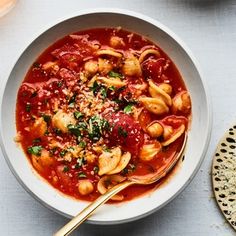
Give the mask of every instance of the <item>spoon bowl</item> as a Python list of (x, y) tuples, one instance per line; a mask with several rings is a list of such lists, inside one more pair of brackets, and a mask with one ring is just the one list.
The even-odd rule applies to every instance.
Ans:
[(187, 141), (187, 133), (185, 132), (184, 134), (183, 143), (180, 149), (169, 163), (163, 168), (160, 171), (154, 172), (150, 174), (136, 176), (138, 175), (133, 175), (129, 177), (124, 181), (118, 184), (111, 188), (104, 194), (99, 197), (93, 202), (91, 203), (83, 210), (57, 232), (53, 235), (56, 236), (66, 236), (70, 234), (72, 232), (81, 224), (100, 206), (106, 202), (119, 192), (128, 187), (135, 184), (140, 185), (148, 185), (154, 183), (158, 181), (169, 173), (175, 165), (179, 159), (183, 156)]

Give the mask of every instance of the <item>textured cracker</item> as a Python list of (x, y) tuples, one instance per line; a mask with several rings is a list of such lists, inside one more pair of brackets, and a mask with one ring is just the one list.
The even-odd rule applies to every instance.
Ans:
[(232, 226), (236, 231), (236, 124), (228, 130), (218, 144), (216, 152), (213, 161), (212, 172), (212, 176), (213, 188), (218, 205), (227, 220)]

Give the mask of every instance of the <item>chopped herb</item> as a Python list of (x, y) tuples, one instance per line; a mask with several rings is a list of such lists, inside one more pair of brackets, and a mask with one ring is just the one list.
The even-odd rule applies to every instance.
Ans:
[(31, 146), (30, 148), (29, 146), (27, 150), (29, 154), (34, 154), (32, 155), (40, 156), (41, 155), (42, 147), (43, 146)]
[(118, 128), (118, 132), (119, 136), (123, 136), (125, 139), (128, 135), (127, 131), (120, 126)]
[(81, 141), (78, 146), (82, 148), (85, 148), (86, 146), (86, 142), (85, 141)]
[(109, 152), (110, 154), (111, 151), (112, 150), (107, 147), (105, 147), (102, 149), (106, 152)]
[(94, 166), (93, 170), (95, 174), (97, 174), (99, 170), (99, 167), (98, 166)]
[(77, 125), (75, 125), (69, 124), (67, 127), (69, 131), (73, 134), (78, 137), (82, 135), (81, 134), (80, 127)]
[(126, 86), (123, 86), (119, 88), (118, 87), (117, 92), (118, 94), (122, 92), (124, 89), (125, 91)]
[(78, 120), (84, 117), (84, 114), (80, 113), (82, 112), (76, 111), (74, 113), (74, 117)]
[(101, 95), (103, 98), (104, 100), (107, 96), (107, 92), (105, 87), (101, 87), (100, 92), (101, 90)]
[(108, 121), (95, 115), (90, 118), (88, 122), (89, 122), (89, 127), (88, 131), (89, 137), (93, 142), (97, 142), (101, 137), (104, 132), (104, 131), (108, 131), (110, 129), (110, 125)]
[(108, 88), (109, 90), (114, 91), (116, 90), (115, 86), (112, 86)]
[(125, 168), (121, 171), (122, 173), (122, 174), (126, 175), (127, 173), (128, 175), (129, 171), (127, 168)]
[(130, 163), (129, 166), (132, 171), (134, 171), (136, 169), (136, 165)]
[(77, 162), (75, 166), (76, 170), (77, 169), (81, 167), (85, 164), (86, 164), (86, 161), (84, 157), (80, 158), (79, 159), (78, 157)]
[(64, 166), (63, 171), (64, 172), (68, 172), (69, 171), (69, 167), (68, 166)]
[(90, 88), (94, 95), (96, 96), (98, 92), (100, 87), (98, 83), (97, 82), (96, 80), (93, 84), (94, 85)]
[(40, 143), (41, 142), (41, 138), (35, 138), (33, 141), (34, 145), (36, 143)]
[(58, 128), (54, 128), (54, 130), (55, 134), (60, 136), (62, 133), (63, 132), (59, 129)]
[(33, 65), (34, 68), (40, 68), (40, 63), (38, 62), (34, 62)]
[(85, 173), (83, 172), (79, 172), (78, 175), (79, 178), (86, 178), (87, 177)]
[(61, 158), (62, 157), (66, 155), (65, 154), (67, 153), (67, 150), (62, 150), (60, 153)]
[(43, 102), (44, 106), (45, 105), (48, 103), (48, 99), (44, 99)]
[(34, 97), (37, 96), (37, 91), (34, 91), (31, 96), (32, 99)]
[(76, 100), (76, 98), (77, 94), (74, 94), (69, 100), (68, 104), (69, 104), (70, 107), (70, 104), (73, 104), (73, 108)]
[(53, 148), (49, 150), (49, 155), (52, 156), (54, 155), (57, 150), (57, 147), (53, 147)]
[(44, 134), (45, 136), (49, 135), (49, 131), (47, 129)]
[(41, 115), (46, 123), (49, 123), (51, 119), (51, 116), (46, 114), (41, 114)]
[(63, 81), (58, 81), (57, 84), (58, 89), (59, 88), (63, 85)]
[(87, 124), (84, 122), (80, 122), (76, 125), (82, 130), (86, 130), (87, 128)]
[(73, 102), (69, 104), (68, 107), (70, 108), (74, 108), (75, 106), (75, 102)]
[(69, 151), (73, 151), (74, 149), (74, 147), (70, 146), (72, 147), (68, 147), (67, 150)]
[(31, 104), (27, 103), (26, 106), (26, 112), (30, 112), (31, 110)]
[(132, 110), (133, 104), (131, 104), (127, 105), (124, 109), (124, 113), (128, 114), (132, 113)]
[(121, 74), (113, 71), (110, 71), (108, 74), (109, 77), (115, 77), (116, 78), (117, 77), (121, 79), (125, 77)]

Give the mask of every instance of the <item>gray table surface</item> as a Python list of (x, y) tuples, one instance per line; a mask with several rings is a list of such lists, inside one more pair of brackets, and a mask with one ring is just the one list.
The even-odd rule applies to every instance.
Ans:
[[(212, 99), (213, 113), (213, 128), (211, 140), (205, 159), (197, 175), (188, 187), (173, 201), (157, 212), (141, 220), (127, 224), (111, 226), (98, 226), (83, 224), (73, 235), (86, 236), (90, 235), (137, 236), (141, 235), (158, 236), (186, 235), (197, 236), (201, 235), (218, 236), (234, 235), (235, 233), (224, 219), (215, 203), (211, 187), (210, 171), (212, 158), (217, 142), (224, 132), (236, 119), (236, 101), (235, 97), (236, 79), (236, 1), (232, 0), (159, 0), (121, 0), (117, 1), (111, 0), (88, 1), (78, 0), (39, 0), (19, 0), (15, 8), (7, 15), (0, 19), (0, 79), (4, 81), (21, 49), (25, 42), (44, 25), (55, 20), (65, 14), (81, 9), (100, 7), (113, 7), (124, 8), (143, 13), (160, 21), (170, 28), (182, 38), (191, 49), (199, 61), (209, 86)], [(33, 199), (17, 182), (9, 170), (1, 153), (0, 156), (0, 235), (16, 236), (20, 235), (29, 236), (33, 235), (42, 236), (50, 235), (67, 222), (65, 218), (47, 209)]]

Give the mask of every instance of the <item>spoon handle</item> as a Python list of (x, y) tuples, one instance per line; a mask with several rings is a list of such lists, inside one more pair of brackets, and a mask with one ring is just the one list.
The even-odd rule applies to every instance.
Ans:
[(73, 232), (76, 228), (88, 218), (98, 207), (107, 201), (113, 196), (122, 190), (131, 185), (135, 183), (133, 182), (128, 180), (116, 185), (110, 189), (104, 194), (99, 197), (93, 202), (90, 204), (76, 216), (63, 227), (58, 231), (53, 235), (55, 236), (66, 236)]

